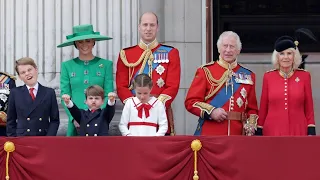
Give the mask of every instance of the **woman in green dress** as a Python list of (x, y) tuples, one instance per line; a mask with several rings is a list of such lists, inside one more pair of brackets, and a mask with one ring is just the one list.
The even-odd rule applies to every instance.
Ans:
[[(73, 101), (79, 108), (84, 109), (88, 108), (85, 102), (85, 93), (86, 88), (92, 85), (97, 85), (101, 86), (105, 90), (105, 99), (109, 99), (107, 97), (108, 93), (114, 91), (113, 80), (113, 62), (110, 60), (103, 59), (93, 55), (92, 50), (96, 42), (97, 41), (108, 40), (113, 39), (107, 36), (103, 36), (98, 32), (93, 32), (93, 25), (81, 25), (73, 27), (73, 34), (66, 37), (67, 39), (66, 41), (56, 47), (63, 47), (73, 45), (79, 52), (79, 57), (74, 58), (66, 61), (62, 63), (61, 72), (60, 85), (61, 91), (60, 95), (66, 94), (70, 95)], [(77, 128), (79, 128), (79, 124), (74, 120), (70, 113), (67, 109), (63, 102), (62, 102), (69, 119), (68, 123), (67, 136), (77, 136)], [(106, 100), (102, 108), (104, 108), (107, 102)]]

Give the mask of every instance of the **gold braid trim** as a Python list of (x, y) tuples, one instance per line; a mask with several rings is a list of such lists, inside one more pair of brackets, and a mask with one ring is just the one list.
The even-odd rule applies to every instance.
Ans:
[(120, 57), (125, 66), (128, 66), (126, 67), (132, 68), (137, 66), (141, 63), (145, 56), (147, 52), (148, 51), (144, 51), (140, 57), (139, 60), (134, 63), (129, 63), (127, 60), (126, 55), (124, 50), (122, 49), (120, 52)]
[(149, 72), (148, 74), (151, 78), (152, 76), (152, 63), (154, 59), (154, 57), (152, 52), (150, 49), (146, 49), (142, 54), (138, 60), (134, 63), (129, 63), (126, 57), (125, 51), (123, 50), (120, 51), (120, 58), (124, 64), (125, 66), (129, 68), (129, 78), (128, 83), (129, 90), (132, 90), (133, 88), (131, 83), (130, 83), (132, 79), (133, 75), (133, 68), (132, 70), (130, 69), (135, 67), (142, 63), (140, 70), (139, 69), (139, 74), (141, 74), (142, 73), (144, 68), (145, 68), (146, 63), (148, 60)]
[(214, 79), (209, 69), (205, 67), (201, 68), (204, 70), (206, 77), (207, 81), (210, 83), (211, 87), (209, 93), (205, 98), (205, 102), (206, 101), (214, 95), (221, 87), (221, 86), (225, 84), (225, 83), (228, 79), (229, 72), (227, 69), (219, 80)]
[(204, 118), (204, 115), (205, 111), (208, 115), (212, 114), (210, 113), (216, 108), (211, 105), (207, 103), (203, 102), (197, 102), (193, 104), (193, 107), (199, 108), (201, 111), (200, 117), (203, 118)]
[(170, 100), (171, 98), (172, 100), (172, 97), (168, 95), (164, 94), (160, 94), (158, 97), (158, 101), (159, 99), (165, 106), (166, 101)]

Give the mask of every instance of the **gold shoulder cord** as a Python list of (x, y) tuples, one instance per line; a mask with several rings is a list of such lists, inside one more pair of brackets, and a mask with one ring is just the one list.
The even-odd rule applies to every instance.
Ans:
[(205, 98), (205, 101), (212, 97), (221, 87), (227, 80), (228, 78), (228, 71), (225, 71), (221, 78), (218, 80), (214, 79), (209, 69), (205, 67), (203, 67), (203, 69), (205, 73), (207, 81), (210, 83), (211, 87), (209, 93)]
[(152, 62), (154, 59), (152, 52), (150, 49), (148, 49), (144, 51), (138, 60), (134, 63), (129, 63), (127, 60), (125, 53), (125, 51), (123, 50), (120, 51), (120, 57), (125, 66), (129, 68), (129, 76), (128, 85), (129, 89), (132, 89), (131, 83), (130, 82), (133, 76), (134, 68), (140, 64), (142, 61), (142, 65), (139, 71), (139, 75), (140, 74), (142, 73), (148, 59), (149, 71), (149, 76), (152, 77)]

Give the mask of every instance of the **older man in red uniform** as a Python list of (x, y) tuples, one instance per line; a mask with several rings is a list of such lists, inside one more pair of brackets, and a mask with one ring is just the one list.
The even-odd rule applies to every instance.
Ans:
[(120, 52), (117, 64), (116, 78), (117, 92), (119, 97), (123, 103), (135, 95), (135, 93), (132, 88), (132, 81), (136, 75), (143, 73), (147, 74), (153, 79), (153, 87), (151, 93), (165, 104), (168, 120), (168, 130), (167, 135), (174, 135), (174, 128), (173, 115), (171, 107), (171, 104), (178, 92), (180, 81), (180, 72), (181, 70), (179, 53), (177, 49), (173, 47), (159, 44), (156, 38), (158, 30), (158, 18), (154, 13), (148, 12), (140, 16), (139, 31), (141, 39), (138, 45), (126, 48)]
[(255, 88), (255, 74), (251, 71), (241, 66), (237, 62), (237, 57), (241, 49), (241, 42), (239, 37), (235, 32), (227, 31), (221, 34), (217, 43), (220, 56), (219, 60), (205, 65), (197, 69), (196, 74), (187, 95), (185, 102), (185, 106), (188, 111), (197, 116), (199, 116), (199, 122), (196, 130), (195, 135), (240, 135), (244, 134), (249, 135), (253, 135), (255, 131), (258, 111)]

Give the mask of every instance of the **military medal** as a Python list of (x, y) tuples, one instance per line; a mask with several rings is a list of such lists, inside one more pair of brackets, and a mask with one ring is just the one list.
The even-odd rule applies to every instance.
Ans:
[(100, 64), (99, 67), (102, 68), (103, 68), (103, 64)]
[(247, 96), (247, 92), (244, 87), (243, 87), (240, 92), (240, 93), (245, 100)]
[(157, 84), (161, 89), (163, 87), (165, 83), (163, 79), (161, 77), (157, 80)]
[(165, 69), (161, 64), (157, 66), (156, 71), (159, 75), (162, 75), (164, 73)]
[(299, 77), (296, 77), (295, 81), (298, 82), (300, 81)]
[(165, 63), (169, 63), (168, 54), (167, 52), (165, 55), (166, 59), (165, 57)]

